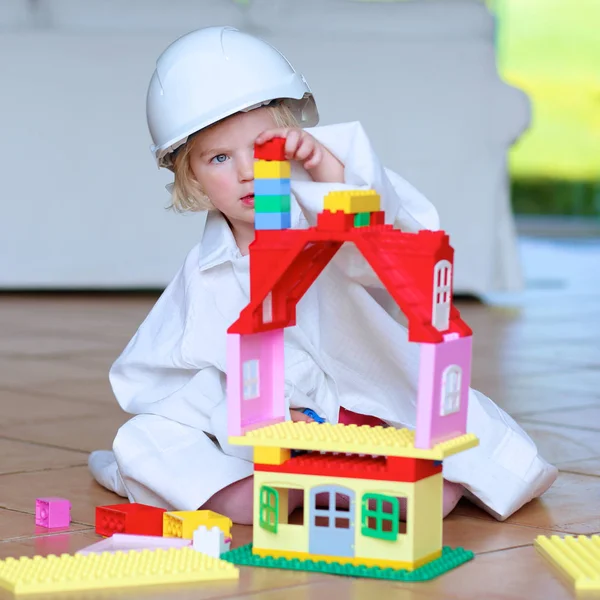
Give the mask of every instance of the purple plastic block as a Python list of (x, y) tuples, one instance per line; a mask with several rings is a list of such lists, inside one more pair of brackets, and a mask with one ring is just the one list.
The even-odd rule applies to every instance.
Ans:
[(71, 512), (71, 503), (66, 499), (54, 497), (36, 498), (36, 504), (35, 521), (36, 525), (48, 528), (60, 528), (69, 526), (71, 519), (70, 510)]

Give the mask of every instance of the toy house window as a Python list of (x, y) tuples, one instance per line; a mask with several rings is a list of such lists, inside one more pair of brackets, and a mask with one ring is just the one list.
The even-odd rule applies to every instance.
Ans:
[(265, 298), (262, 304), (262, 319), (263, 323), (273, 323), (273, 301), (272, 292), (269, 292)]
[(365, 494), (362, 499), (361, 531), (362, 535), (383, 540), (394, 541), (397, 539), (399, 531), (400, 505), (399, 499), (395, 497), (379, 494)]
[(260, 504), (259, 523), (260, 527), (273, 533), (277, 533), (278, 527), (279, 499), (279, 495), (277, 490), (268, 486), (261, 486), (260, 491)]
[(255, 359), (243, 362), (243, 399), (248, 400), (257, 398), (260, 394), (259, 381), (259, 360)]
[(441, 260), (435, 266), (434, 270), (433, 293), (432, 324), (440, 331), (448, 330), (449, 324), (451, 301), (452, 275), (452, 266), (450, 262), (446, 260)]
[(461, 386), (462, 374), (462, 369), (457, 365), (451, 365), (444, 370), (442, 377), (441, 393), (440, 416), (445, 416), (459, 411), (460, 407)]

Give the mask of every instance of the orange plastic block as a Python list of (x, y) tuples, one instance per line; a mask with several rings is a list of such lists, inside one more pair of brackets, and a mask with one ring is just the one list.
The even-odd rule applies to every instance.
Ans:
[(116, 533), (163, 536), (163, 514), (167, 511), (164, 509), (137, 503), (121, 504), (96, 507), (96, 518), (95, 531), (100, 535), (109, 537)]

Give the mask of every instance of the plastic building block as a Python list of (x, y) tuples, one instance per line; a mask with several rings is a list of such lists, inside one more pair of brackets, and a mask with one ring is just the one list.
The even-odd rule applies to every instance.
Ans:
[(255, 180), (260, 179), (289, 179), (291, 175), (291, 166), (289, 162), (285, 161), (271, 161), (259, 160), (254, 163), (254, 176)]
[(466, 433), (468, 399), (471, 374), (472, 336), (468, 336), (445, 341), (437, 344), (421, 344), (420, 355), (419, 378), (415, 446), (421, 448), (429, 448), (438, 443)]
[(372, 227), (375, 226), (381, 226), (385, 224), (385, 213), (382, 211), (378, 211), (370, 213), (370, 224)]
[[(266, 462), (263, 454), (257, 454), (257, 450), (265, 451), (270, 449), (255, 447), (254, 462), (256, 471), (264, 471), (280, 473), (293, 473), (305, 475), (320, 475), (339, 478), (356, 479), (368, 479), (374, 481), (390, 481), (415, 482), (442, 472), (442, 465), (429, 460), (411, 458), (387, 456), (368, 456), (337, 454), (318, 452), (306, 452), (282, 462)], [(276, 447), (269, 450), (282, 451)]]
[(224, 553), (230, 551), (231, 538), (226, 538), (222, 530), (215, 526), (209, 529), (202, 524), (193, 534), (193, 549), (212, 557), (219, 558)]
[(174, 548), (191, 547), (191, 541), (186, 539), (158, 537), (159, 536), (150, 536), (126, 534), (120, 534), (116, 533), (111, 536), (84, 548), (76, 553), (79, 554), (84, 554), (110, 552), (137, 550), (149, 550)]
[(262, 195), (268, 196), (273, 195), (280, 195), (289, 196), (291, 192), (291, 183), (289, 178), (283, 179), (254, 179), (254, 191), (255, 197)]
[(35, 513), (35, 522), (37, 526), (48, 528), (59, 528), (68, 527), (71, 521), (71, 503), (66, 499), (55, 497), (36, 498)]
[[(410, 342), (435, 343), (442, 342), (446, 334), (455, 333), (462, 337), (473, 335), (472, 331), (460, 317), (460, 313), (453, 305), (446, 279), (440, 277), (454, 257), (447, 234), (441, 231), (420, 231), (416, 233), (404, 233), (388, 225), (353, 228), (347, 231), (320, 229), (318, 220), (317, 226), (310, 229), (258, 230), (254, 241), (250, 246), (250, 303), (241, 311), (239, 319), (228, 329), (230, 333), (250, 334), (294, 325), (297, 304), (343, 243), (352, 241), (371, 266), (407, 318)], [(448, 314), (448, 329), (442, 332), (433, 321), (437, 314)], [(263, 303), (268, 296), (270, 300), (272, 318), (267, 321), (263, 319)], [(339, 212), (329, 215), (333, 220)]]
[(343, 211), (351, 214), (376, 212), (381, 210), (380, 205), (380, 197), (378, 193), (373, 190), (352, 190), (348, 191), (334, 191), (327, 194), (324, 200), (324, 209), (332, 211)]
[(563, 573), (562, 574), (573, 584), (576, 591), (595, 592), (600, 592), (600, 535), (584, 536), (585, 535), (574, 536), (570, 535), (562, 537), (555, 535), (549, 537), (540, 535), (536, 537), (534, 544), (539, 553)]
[(0, 587), (4, 587), (15, 594), (39, 594), (97, 589), (98, 590), (149, 585), (195, 582), (215, 580), (238, 579), (239, 571), (229, 562), (214, 558), (195, 551), (191, 548), (163, 549), (98, 554), (49, 556), (22, 557), (18, 559), (10, 558), (0, 561)]
[(285, 213), (289, 214), (291, 209), (291, 199), (289, 195), (255, 195), (254, 204), (256, 212), (267, 213)]
[(360, 227), (369, 226), (371, 219), (371, 213), (366, 212), (364, 213), (356, 213), (354, 216), (354, 227)]
[(316, 422), (319, 423), (323, 423), (327, 421), (322, 417), (317, 414), (314, 410), (307, 408), (305, 408), (300, 411), (302, 412), (311, 418)]
[(285, 449), (270, 447), (254, 447), (254, 464), (260, 464), (277, 466), (283, 464), (291, 458), (291, 453), (290, 449)]
[[(227, 359), (228, 435), (241, 435), (245, 432), (265, 423), (283, 422), (286, 417), (287, 408), (285, 398), (284, 363), (284, 334), (282, 329), (273, 331), (246, 336), (235, 334), (227, 334)], [(244, 370), (244, 364), (254, 368)]]
[(222, 530), (227, 537), (230, 537), (232, 522), (229, 518), (209, 510), (200, 510), (196, 511), (177, 511), (165, 512), (163, 526), (163, 535), (166, 537), (173, 537), (187, 539), (193, 539), (194, 530), (203, 525), (210, 527), (216, 526)]
[(322, 573), (346, 576), (401, 581), (429, 581), (473, 559), (474, 553), (459, 547), (454, 549), (446, 546), (443, 548), (441, 557), (432, 561), (427, 564), (412, 571), (366, 566), (358, 566), (334, 562), (330, 563), (318, 560), (308, 560), (290, 559), (283, 557), (276, 558), (259, 556), (252, 553), (252, 544), (234, 549), (222, 555), (221, 559), (240, 565)]
[(274, 138), (262, 144), (256, 144), (254, 151), (254, 158), (262, 160), (275, 161), (281, 161), (285, 160), (285, 146), (286, 138), (277, 137), (279, 138)]
[(333, 212), (326, 210), (318, 214), (317, 219), (317, 226), (319, 231), (325, 231), (346, 232), (353, 228), (354, 228), (354, 215), (350, 213), (346, 213), (342, 211)]
[(291, 228), (291, 212), (255, 212), (255, 230), (275, 230), (277, 231)]
[(100, 535), (109, 537), (115, 533), (121, 533), (162, 536), (163, 516), (165, 509), (155, 507), (137, 503), (102, 506), (96, 508), (96, 518), (95, 531)]
[(286, 421), (286, 422), (248, 431), (244, 436), (229, 438), (229, 443), (235, 445), (274, 447), (323, 452), (336, 452), (440, 460), (478, 445), (478, 438), (473, 434), (467, 434), (438, 444), (430, 449), (414, 448), (414, 430), (364, 426), (357, 427), (353, 425), (347, 426), (340, 424)]

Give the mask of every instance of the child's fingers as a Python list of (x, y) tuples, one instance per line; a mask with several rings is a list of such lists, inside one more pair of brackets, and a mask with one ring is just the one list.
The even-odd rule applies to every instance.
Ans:
[(321, 148), (318, 146), (316, 146), (312, 155), (304, 164), (304, 168), (308, 170), (313, 168), (319, 165), (322, 159), (323, 154)]
[(297, 151), (299, 146), (300, 140), (300, 136), (299, 132), (294, 130), (290, 130), (287, 134), (285, 146), (285, 156), (289, 159), (295, 159)]
[(258, 135), (255, 141), (256, 144), (263, 144), (277, 137), (286, 138), (289, 131), (289, 128), (273, 128), (262, 132)]
[(313, 138), (305, 134), (301, 139), (295, 154), (295, 159), (299, 161), (304, 161), (309, 158), (314, 151), (316, 146), (315, 142)]

